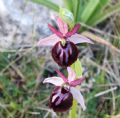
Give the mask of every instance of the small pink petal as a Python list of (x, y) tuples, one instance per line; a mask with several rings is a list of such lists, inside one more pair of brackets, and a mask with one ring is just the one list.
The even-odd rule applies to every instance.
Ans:
[(68, 79), (69, 83), (72, 81), (74, 81), (76, 77), (76, 75), (72, 68), (71, 67), (67, 67), (68, 75)]
[(71, 87), (72, 86), (74, 87), (81, 84), (85, 79), (86, 78), (82, 78), (74, 80), (69, 83)]
[(83, 43), (89, 43), (93, 44), (93, 42), (88, 38), (82, 35), (75, 33), (77, 34), (75, 34), (68, 38), (68, 40), (74, 43), (74, 44)]
[(57, 20), (57, 22), (60, 32), (64, 33), (62, 34), (64, 35), (68, 32), (68, 28), (67, 24), (63, 22), (61, 18), (58, 17)]
[(65, 83), (69, 81), (68, 80), (60, 71), (56, 69), (55, 71), (56, 71), (58, 75), (62, 78)]
[(58, 37), (63, 38), (63, 34), (54, 28), (52, 25), (48, 24), (49, 29), (55, 34), (56, 34)]
[(80, 24), (76, 24), (72, 30), (66, 34), (66, 37), (69, 37), (73, 35), (78, 32), (79, 28), (80, 28)]
[(86, 110), (86, 108), (85, 104), (84, 99), (80, 91), (73, 87), (71, 87), (70, 90), (74, 98), (81, 106), (83, 110)]
[(43, 39), (40, 39), (37, 44), (39, 46), (54, 46), (59, 40), (60, 42), (60, 38), (55, 34), (52, 35)]
[(49, 77), (51, 78), (47, 78), (42, 82), (45, 83), (50, 83), (56, 86), (63, 86), (61, 85), (65, 83), (64, 82), (62, 78), (60, 77)]

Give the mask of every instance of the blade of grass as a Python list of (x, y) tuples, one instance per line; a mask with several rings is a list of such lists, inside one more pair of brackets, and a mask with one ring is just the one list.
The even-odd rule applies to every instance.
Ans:
[(100, 9), (102, 9), (111, 1), (109, 0), (99, 0), (99, 3), (94, 12), (95, 13), (99, 11), (103, 11)]
[(57, 12), (59, 12), (59, 6), (56, 4), (48, 0), (32, 0), (32, 2), (36, 2), (35, 3), (43, 5)]
[(81, 20), (81, 15), (85, 8), (86, 8), (87, 0), (79, 0), (78, 3), (79, 1), (78, 5), (79, 3), (78, 8), (78, 9), (77, 13), (78, 11), (77, 16), (77, 21), (76, 22), (82, 21)]
[(108, 18), (119, 11), (120, 11), (120, 2), (118, 3), (105, 11), (104, 10), (104, 14), (102, 10), (97, 16), (95, 16), (93, 20), (92, 19), (90, 23), (93, 27), (94, 26)]
[(72, 12), (73, 11), (72, 0), (63, 0), (64, 4), (64, 7), (71, 11)]
[(86, 23), (91, 16), (93, 12), (94, 12), (97, 7), (99, 3), (99, 0), (90, 0), (87, 4), (83, 12), (82, 11), (81, 20), (82, 22)]
[(78, 8), (79, 4), (79, 0), (72, 0), (73, 9), (73, 13), (75, 21), (76, 21), (77, 17)]
[[(97, 17), (101, 11), (105, 11), (104, 10), (106, 6), (109, 2), (111, 0), (100, 0), (99, 4), (98, 5), (94, 11), (86, 24), (90, 24), (91, 26), (90, 22), (94, 20), (96, 16)], [(102, 13), (103, 13), (104, 12), (102, 12)]]
[(87, 37), (94, 41), (106, 46), (110, 48), (108, 49), (110, 49), (115, 52), (118, 53), (120, 53), (120, 49), (117, 48), (111, 44), (111, 43), (104, 39), (95, 35), (95, 34), (85, 31), (81, 33), (83, 34), (82, 35)]

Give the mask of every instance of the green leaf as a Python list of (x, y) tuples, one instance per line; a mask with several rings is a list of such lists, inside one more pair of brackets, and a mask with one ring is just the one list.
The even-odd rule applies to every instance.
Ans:
[(94, 12), (92, 14), (87, 23), (87, 24), (91, 25), (91, 23), (95, 18), (96, 17), (97, 19), (97, 15), (98, 17), (101, 12), (103, 13), (103, 11), (104, 11), (106, 6), (109, 2), (111, 0), (101, 0), (98, 5)]
[(57, 12), (59, 12), (59, 6), (56, 4), (48, 0), (32, 0), (32, 2), (36, 2), (35, 3), (43, 5)]
[(17, 109), (18, 107), (17, 103), (16, 103), (12, 101), (10, 103), (10, 107), (14, 109)]
[(86, 23), (91, 16), (93, 12), (94, 12), (97, 7), (99, 3), (99, 0), (90, 0), (86, 6), (86, 7), (82, 13), (81, 17), (81, 21), (85, 23)]
[(77, 16), (76, 22), (77, 20), (77, 22), (81, 21), (81, 15), (84, 10), (86, 7), (86, 0), (79, 0), (78, 3), (79, 1), (78, 6), (78, 8), (77, 13), (78, 11)]
[(77, 118), (77, 101), (75, 100), (73, 100), (73, 105), (71, 109), (69, 114), (69, 118)]
[(78, 8), (79, 4), (79, 0), (72, 0), (73, 9), (73, 13), (75, 21), (76, 21), (77, 17)]
[(77, 78), (81, 77), (83, 72), (82, 70), (82, 66), (80, 60), (78, 58), (77, 61), (73, 64), (71, 66), (74, 71), (75, 71)]
[(120, 11), (120, 2), (116, 4), (117, 5), (112, 6), (106, 10), (104, 10), (104, 14), (102, 10), (98, 15), (94, 17), (95, 18), (91, 20), (90, 24), (93, 26), (94, 26), (108, 18), (119, 11)]
[[(109, 0), (100, 0), (100, 1), (97, 7), (93, 13), (91, 17), (92, 18), (94, 19), (94, 16), (98, 15), (102, 10), (102, 13), (104, 9), (109, 2)], [(88, 22), (90, 20), (89, 18)]]
[(63, 0), (64, 4), (64, 7), (71, 11), (72, 13), (73, 9), (73, 5), (71, 4), (72, 2), (72, 0)]

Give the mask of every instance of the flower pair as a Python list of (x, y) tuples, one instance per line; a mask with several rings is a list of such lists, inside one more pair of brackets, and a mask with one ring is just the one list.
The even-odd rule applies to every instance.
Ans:
[(83, 82), (84, 78), (81, 77), (81, 78), (76, 79), (76, 75), (74, 71), (69, 66), (71, 65), (77, 60), (78, 56), (78, 50), (76, 44), (83, 43), (93, 43), (91, 40), (77, 33), (80, 27), (79, 23), (75, 25), (74, 28), (69, 31), (68, 31), (69, 29), (66, 23), (65, 23), (59, 18), (57, 18), (57, 20), (58, 30), (51, 25), (49, 24), (48, 26), (49, 28), (54, 34), (46, 38), (42, 39), (38, 42), (38, 46), (52, 46), (52, 51), (51, 49), (52, 56), (54, 60), (59, 66), (63, 67), (67, 67), (68, 73), (68, 78), (65, 77), (60, 71), (56, 70), (56, 71), (60, 77), (51, 77), (47, 78), (42, 82), (45, 83), (50, 83), (55, 85), (56, 86), (51, 95), (50, 98), (49, 106), (55, 111), (57, 111), (62, 112), (67, 110), (71, 107), (73, 102), (73, 98), (76, 99), (83, 109), (84, 110), (86, 109), (83, 96), (82, 95), (79, 90), (78, 91), (75, 87)]

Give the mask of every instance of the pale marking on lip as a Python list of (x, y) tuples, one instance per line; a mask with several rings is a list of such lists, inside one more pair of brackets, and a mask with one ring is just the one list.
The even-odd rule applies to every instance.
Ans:
[(52, 104), (58, 96), (58, 93), (56, 96), (55, 94), (52, 98)]

